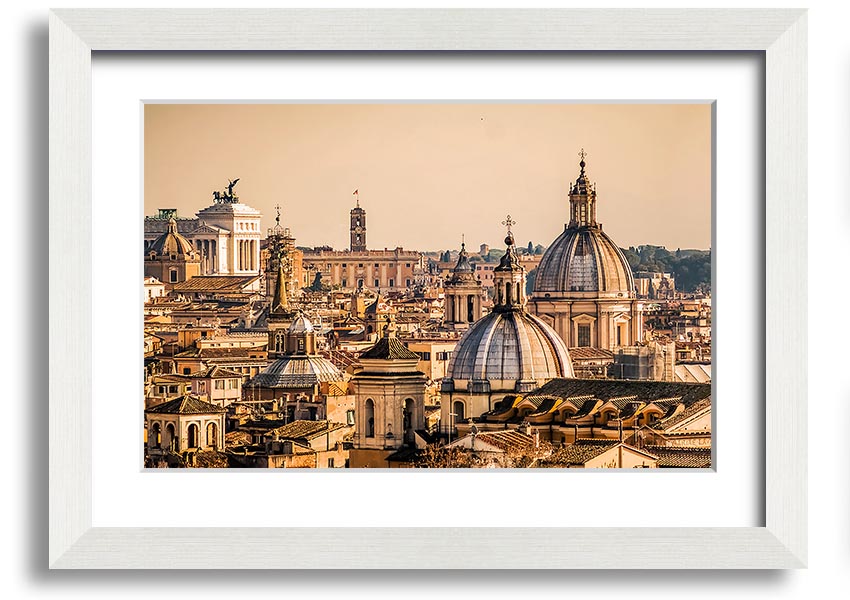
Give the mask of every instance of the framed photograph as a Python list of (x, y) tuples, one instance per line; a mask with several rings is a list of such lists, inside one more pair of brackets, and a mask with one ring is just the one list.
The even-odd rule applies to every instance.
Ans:
[[(251, 555), (263, 551), (269, 568), (539, 568), (543, 548), (550, 568), (642, 567), (647, 543), (672, 548), (657, 568), (788, 568), (806, 565), (805, 239), (805, 206), (805, 12), (776, 10), (357, 10), (69, 10), (50, 13), (51, 392), (50, 403), (50, 568), (255, 568)], [(311, 510), (250, 511), (247, 498), (293, 496), (311, 497)], [(635, 523), (623, 506), (672, 507)], [(167, 506), (184, 498), (196, 501), (191, 515), (178, 519)], [(567, 510), (578, 494), (598, 508), (592, 516)], [(564, 502), (560, 517), (532, 507)], [(221, 544), (239, 538), (240, 552), (220, 552)], [(118, 55), (117, 50), (170, 50), (166, 53)], [(236, 470), (153, 467), (236, 466)], [(146, 308), (139, 314), (142, 276)]]

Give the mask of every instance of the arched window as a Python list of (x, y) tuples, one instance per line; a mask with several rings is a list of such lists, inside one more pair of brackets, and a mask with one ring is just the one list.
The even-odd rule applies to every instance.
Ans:
[(374, 426), (375, 422), (374, 415), (374, 403), (372, 399), (367, 399), (365, 405), (365, 416), (364, 414), (366, 429), (366, 437), (372, 438), (375, 437), (375, 431)]
[(198, 427), (195, 423), (188, 426), (187, 435), (187, 444), (188, 448), (197, 448), (199, 444), (199, 440)]
[(159, 423), (155, 423), (152, 427), (149, 436), (149, 447), (158, 449), (161, 448), (161, 428)]
[(174, 451), (179, 450), (178, 440), (175, 434), (175, 429), (174, 424), (170, 423), (166, 425), (166, 438), (165, 443), (169, 450)]
[(409, 398), (405, 400), (404, 406), (403, 415), (404, 430), (406, 431), (414, 427), (413, 421), (414, 403), (413, 399)]
[(218, 449), (218, 427), (216, 423), (211, 422), (207, 425), (206, 438), (206, 445), (211, 448)]
[(455, 401), (453, 405), (454, 421), (455, 423), (463, 421), (465, 417), (465, 406), (463, 402), (459, 401)]

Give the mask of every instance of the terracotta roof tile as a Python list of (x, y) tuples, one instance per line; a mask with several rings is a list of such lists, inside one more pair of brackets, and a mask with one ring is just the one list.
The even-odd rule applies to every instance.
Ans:
[(145, 413), (164, 414), (202, 414), (225, 413), (226, 409), (206, 402), (201, 400), (197, 396), (187, 395), (183, 395), (169, 401), (159, 404), (152, 408), (146, 409)]
[(657, 456), (658, 458), (658, 466), (664, 468), (711, 468), (711, 448), (695, 447), (657, 446), (646, 446), (645, 450)]
[(401, 359), (406, 360), (418, 360), (419, 356), (408, 349), (403, 342), (396, 338), (392, 337), (383, 337), (375, 345), (362, 353), (359, 358), (370, 359), (397, 360)]

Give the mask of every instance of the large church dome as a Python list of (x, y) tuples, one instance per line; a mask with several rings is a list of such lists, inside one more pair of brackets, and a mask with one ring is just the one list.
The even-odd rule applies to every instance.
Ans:
[(586, 165), (583, 150), (579, 176), (570, 190), (570, 221), (544, 254), (538, 268), (534, 286), (534, 298), (543, 298), (564, 296), (583, 297), (581, 293), (591, 293), (596, 297), (615, 297), (635, 298), (635, 284), (630, 265), (620, 249), (602, 229), (602, 225), (596, 221), (596, 186), (589, 181), (585, 172)]
[(494, 391), (506, 387), (504, 383), (492, 385), (496, 382), (514, 382), (513, 389), (520, 392), (532, 389), (553, 378), (560, 377), (574, 377), (567, 347), (554, 330), (537, 317), (522, 311), (495, 311), (476, 322), (462, 337), (452, 355), (447, 377), (455, 381), (484, 382)]
[(541, 260), (535, 281), (534, 290), (535, 295), (575, 292), (597, 292), (601, 294), (616, 296), (629, 296), (634, 293), (635, 285), (632, 271), (623, 253), (611, 239), (601, 228), (584, 227), (580, 228), (567, 228), (549, 247)]
[[(453, 353), (444, 384), (445, 391), (466, 389), (474, 393), (488, 393), (492, 391), (506, 391), (527, 392), (556, 377), (573, 377), (573, 371), (567, 347), (554, 330), (539, 318), (525, 311), (525, 270), (521, 265), (515, 250), (513, 236), (509, 229), (506, 239), (507, 249), (498, 266), (494, 270), (496, 296), (493, 311), (473, 324), (460, 339)], [(514, 223), (509, 215), (506, 221), (508, 227)]]

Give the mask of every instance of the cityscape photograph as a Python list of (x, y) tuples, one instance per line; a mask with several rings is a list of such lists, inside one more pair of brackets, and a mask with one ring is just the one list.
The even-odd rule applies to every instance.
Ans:
[(363, 104), (146, 104), (144, 108), (143, 274), (144, 350), (143, 428), (144, 468), (461, 468), (708, 469), (712, 467), (712, 106), (705, 103), (498, 103), (451, 102)]

